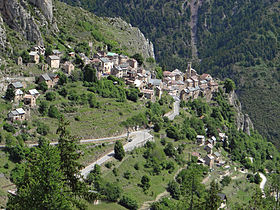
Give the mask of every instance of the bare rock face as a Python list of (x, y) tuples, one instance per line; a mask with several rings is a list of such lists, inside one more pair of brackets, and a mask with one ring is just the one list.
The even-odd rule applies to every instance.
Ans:
[(240, 101), (239, 101), (237, 96), (235, 92), (234, 91), (230, 93), (228, 98), (230, 105), (231, 105), (235, 108), (237, 113), (236, 116), (236, 121), (237, 129), (243, 131), (249, 135), (251, 134), (250, 131), (251, 129), (255, 129), (254, 128), (253, 124), (248, 114), (245, 114), (245, 116), (242, 112), (242, 107)]
[(140, 31), (140, 29), (136, 27), (132, 27), (132, 25), (126, 22), (120, 18), (109, 18), (109, 23), (115, 27), (123, 31), (126, 31), (130, 35), (126, 37), (133, 37), (133, 39), (126, 40), (127, 43), (130, 43), (131, 47), (138, 48), (134, 50), (136, 51), (139, 52), (143, 55), (144, 58), (148, 58), (150, 57), (155, 58), (154, 49), (153, 43), (146, 38), (145, 38), (144, 34)]
[(7, 40), (5, 28), (3, 24), (4, 24), (3, 21), (2, 17), (0, 15), (0, 52), (1, 52), (5, 51), (7, 43)]
[(46, 17), (49, 22), (52, 22), (53, 18), (53, 9), (52, 0), (29, 0), (30, 4), (31, 3), (40, 9), (45, 17)]
[(28, 6), (26, 1), (22, 0), (0, 0), (0, 11), (4, 21), (6, 23), (13, 29), (23, 34), (26, 39), (30, 41), (32, 41), (39, 44), (43, 44), (43, 41), (39, 27), (35, 20), (30, 11), (28, 11)]

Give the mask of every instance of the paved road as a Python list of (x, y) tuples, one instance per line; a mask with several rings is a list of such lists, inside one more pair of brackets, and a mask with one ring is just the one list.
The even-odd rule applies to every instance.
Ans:
[[(132, 141), (125, 144), (124, 146), (124, 150), (126, 151), (130, 151), (137, 147), (143, 146), (144, 145), (146, 141), (150, 140), (154, 137), (149, 133), (149, 130), (139, 130), (141, 131), (132, 132), (130, 135), (132, 139)], [(113, 150), (111, 151), (99, 159), (83, 169), (82, 171), (81, 169), (81, 175), (85, 177), (87, 176), (94, 167), (95, 163), (96, 164), (100, 165), (104, 163), (114, 156), (114, 152)]]
[[(101, 141), (111, 140), (115, 140), (123, 138), (126, 138), (127, 136), (127, 134), (123, 134), (121, 135), (112, 137), (108, 137), (95, 139), (88, 139), (80, 140), (79, 144), (80, 143), (97, 143)], [(27, 146), (31, 147), (38, 146), (38, 144), (30, 143), (32, 144), (27, 144)], [(137, 132), (132, 132), (131, 131), (130, 136), (132, 136), (139, 132), (140, 131), (135, 131)], [(59, 143), (57, 142), (51, 142), (50, 145), (56, 145)], [(0, 148), (4, 148), (7, 146), (3, 145), (0, 145)]]
[(263, 197), (265, 197), (264, 192), (264, 188), (267, 181), (267, 180), (266, 176), (262, 173), (259, 173), (259, 174), (262, 179), (261, 183), (260, 184), (260, 188), (263, 194)]
[(176, 98), (174, 103), (173, 104), (173, 110), (165, 115), (166, 116), (170, 119), (168, 120), (174, 120), (174, 119), (178, 114), (179, 116), (180, 103), (180, 99), (178, 98)]

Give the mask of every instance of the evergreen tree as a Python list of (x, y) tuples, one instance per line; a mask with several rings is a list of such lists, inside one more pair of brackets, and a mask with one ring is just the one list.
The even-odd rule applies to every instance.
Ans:
[(90, 65), (86, 65), (84, 69), (84, 81), (91, 82), (97, 82), (96, 70), (91, 66)]
[(141, 184), (144, 191), (147, 191), (150, 187), (151, 186), (150, 182), (150, 178), (146, 175), (144, 175), (141, 179)]
[(120, 162), (125, 156), (125, 152), (122, 144), (119, 140), (117, 141), (116, 142), (114, 147), (115, 157), (115, 158), (119, 160)]
[(217, 182), (216, 184), (214, 180), (213, 180), (210, 185), (210, 188), (208, 192), (208, 195), (206, 199), (206, 209), (211, 210), (215, 210), (219, 208), (221, 203), (221, 200), (219, 196), (218, 197), (219, 187)]
[(15, 92), (14, 89), (10, 88), (8, 88), (6, 92), (5, 97), (6, 99), (11, 101), (12, 100), (13, 100), (15, 96)]
[(57, 134), (59, 134), (58, 147), (61, 160), (61, 169), (65, 177), (65, 184), (69, 186), (74, 195), (81, 196), (82, 196), (84, 192), (85, 186), (84, 182), (81, 181), (81, 176), (80, 171), (83, 167), (78, 161), (81, 155), (82, 154), (76, 150), (78, 150), (77, 143), (78, 141), (74, 137), (70, 135), (66, 128), (69, 124), (69, 122), (65, 122), (62, 117), (60, 120), (59, 126), (57, 130)]
[(16, 185), (17, 191), (15, 196), (9, 196), (9, 200), (7, 206), (8, 209), (54, 209), (71, 209), (71, 204), (70, 197), (64, 184), (64, 176), (60, 168), (60, 160), (59, 153), (56, 147), (51, 146), (47, 143), (43, 143), (39, 148), (34, 149), (32, 153), (29, 156), (25, 163), (18, 166), (12, 173), (13, 181)]

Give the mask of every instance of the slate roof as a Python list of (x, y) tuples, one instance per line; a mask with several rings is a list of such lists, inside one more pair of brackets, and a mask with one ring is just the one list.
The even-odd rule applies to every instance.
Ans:
[(163, 82), (159, 79), (150, 79), (149, 83), (155, 86), (158, 86)]
[(55, 55), (51, 55), (48, 57), (52, 60), (59, 60), (61, 59), (57, 56)]
[(50, 76), (46, 73), (46, 74), (41, 75), (44, 80), (46, 81), (50, 81), (51, 80)]
[(100, 60), (104, 63), (109, 63), (110, 61), (108, 58), (104, 57), (100, 58)]
[(12, 83), (12, 86), (17, 89), (22, 88), (23, 88), (23, 84), (20, 82), (16, 82)]
[(28, 91), (30, 92), (29, 93), (32, 95), (40, 94), (39, 93), (36, 89), (32, 89)]

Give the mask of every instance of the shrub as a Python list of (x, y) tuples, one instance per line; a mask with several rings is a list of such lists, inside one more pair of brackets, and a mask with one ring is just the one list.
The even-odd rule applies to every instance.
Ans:
[(15, 133), (16, 130), (15, 129), (12, 125), (6, 123), (2, 126), (4, 127), (2, 128), (8, 132)]
[(121, 200), (120, 199), (119, 204), (131, 210), (136, 210), (138, 209), (138, 205), (136, 201), (136, 200), (133, 199), (129, 197), (125, 196), (123, 196)]
[(55, 105), (51, 105), (48, 111), (48, 113), (49, 117), (54, 118), (59, 118), (61, 115), (59, 111)]
[(37, 132), (38, 133), (44, 136), (45, 136), (49, 133), (50, 129), (49, 126), (48, 126), (43, 123), (39, 123), (36, 130)]
[(56, 93), (54, 92), (50, 92), (46, 93), (46, 94), (45, 98), (46, 96), (46, 100), (50, 101), (54, 101), (56, 98)]
[(47, 101), (42, 101), (39, 106), (39, 111), (42, 115), (46, 115), (48, 111), (49, 108), (48, 103)]
[(221, 183), (223, 187), (226, 186), (228, 186), (230, 184), (231, 180), (232, 179), (228, 176), (227, 176), (223, 177), (223, 178), (220, 183)]
[(131, 177), (131, 172), (130, 171), (126, 171), (123, 176), (125, 177), (123, 178), (130, 179)]
[(109, 168), (109, 169), (113, 166), (112, 162), (107, 162), (106, 164), (105, 162), (105, 167)]

